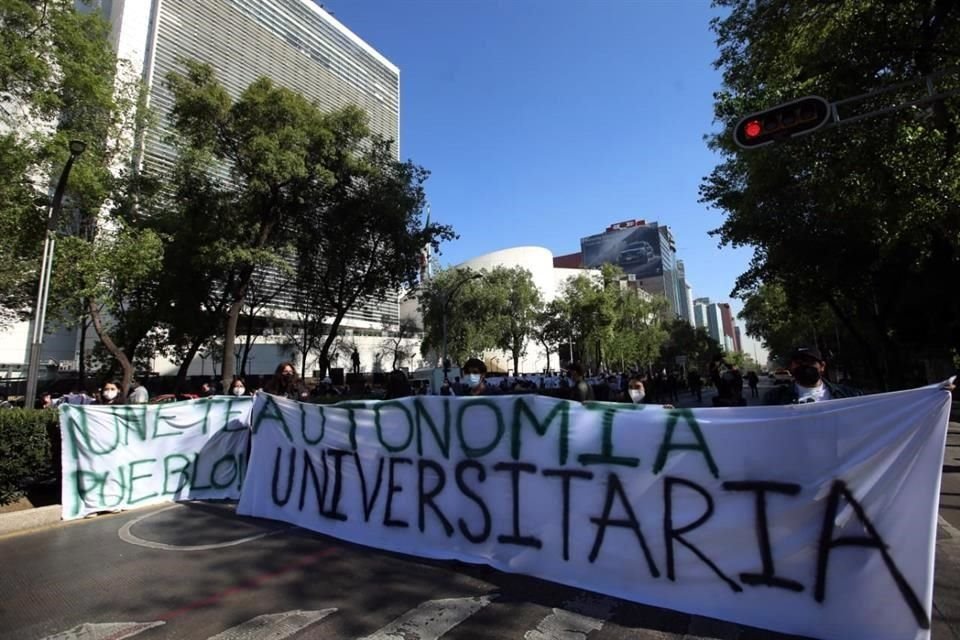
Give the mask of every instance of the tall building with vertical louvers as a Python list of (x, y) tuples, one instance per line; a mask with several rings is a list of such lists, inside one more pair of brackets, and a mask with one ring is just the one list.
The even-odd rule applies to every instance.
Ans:
[[(312, 0), (101, 0), (99, 7), (112, 24), (112, 38), (119, 57), (130, 61), (147, 86), (149, 104), (156, 115), (156, 123), (145, 139), (143, 158), (144, 169), (160, 172), (171, 170), (177, 153), (166, 140), (173, 98), (164, 81), (168, 73), (183, 69), (182, 60), (193, 59), (209, 64), (234, 99), (254, 80), (266, 76), (276, 84), (297, 91), (327, 110), (355, 104), (367, 113), (372, 132), (395, 141), (394, 149), (399, 158), (399, 69)], [(370, 329), (379, 328), (384, 320), (397, 321), (398, 301), (395, 295), (383, 300), (369, 301), (349, 312), (344, 323)], [(281, 309), (292, 302), (292, 294), (278, 296), (274, 304)]]

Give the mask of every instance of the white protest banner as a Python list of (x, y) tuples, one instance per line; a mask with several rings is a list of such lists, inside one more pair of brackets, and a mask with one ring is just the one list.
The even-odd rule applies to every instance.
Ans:
[(115, 405), (96, 406), (60, 405), (60, 419), (62, 446), (62, 518), (68, 520), (103, 511), (115, 511), (137, 506), (187, 499), (238, 499), (246, 464), (252, 399), (223, 396), (168, 404)]
[(932, 388), (794, 406), (689, 410), (597, 403), (586, 406), (535, 396), (473, 398), (421, 397), (367, 404), (310, 405), (259, 394), (252, 413), (252, 457), (237, 513), (280, 520), (360, 544), (418, 556), (481, 563), (635, 601), (790, 633), (847, 640), (924, 639), (929, 637), (938, 494), (950, 395)]

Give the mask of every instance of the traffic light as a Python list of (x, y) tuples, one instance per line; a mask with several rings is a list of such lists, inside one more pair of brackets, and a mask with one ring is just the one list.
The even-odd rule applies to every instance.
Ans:
[(809, 96), (743, 117), (738, 123), (734, 131), (735, 143), (742, 148), (749, 149), (767, 145), (775, 142), (809, 133), (826, 125), (831, 115), (831, 106), (824, 98), (817, 96)]

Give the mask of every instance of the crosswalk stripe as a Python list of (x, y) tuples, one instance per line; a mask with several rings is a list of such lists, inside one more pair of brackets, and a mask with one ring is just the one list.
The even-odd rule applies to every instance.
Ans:
[(213, 636), (208, 640), (245, 640), (249, 639), (264, 640), (283, 640), (303, 629), (318, 622), (336, 611), (336, 607), (314, 611), (293, 610), (281, 613), (260, 615)]
[(148, 629), (164, 625), (164, 621), (154, 621), (150, 622), (119, 622), (97, 623), (84, 623), (65, 631), (43, 638), (43, 640), (123, 640), (134, 636)]
[(408, 611), (389, 624), (360, 640), (437, 640), (445, 633), (488, 605), (495, 596), (471, 597), (433, 600), (422, 603), (417, 607)]
[(615, 602), (607, 598), (597, 597), (583, 597), (564, 603), (564, 608), (553, 608), (551, 613), (542, 619), (538, 624), (536, 630), (527, 631), (524, 636), (524, 640), (583, 640), (592, 631), (599, 631), (612, 613), (615, 607)]

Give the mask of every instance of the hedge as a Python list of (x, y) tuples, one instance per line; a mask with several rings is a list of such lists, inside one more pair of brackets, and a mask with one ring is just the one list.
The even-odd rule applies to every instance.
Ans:
[(6, 505), (23, 497), (26, 489), (39, 482), (56, 479), (60, 468), (58, 457), (60, 448), (58, 414), (55, 410), (15, 409), (0, 409), (0, 505)]

